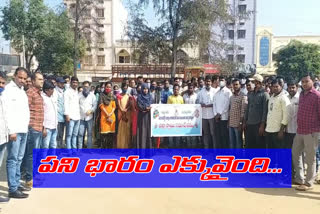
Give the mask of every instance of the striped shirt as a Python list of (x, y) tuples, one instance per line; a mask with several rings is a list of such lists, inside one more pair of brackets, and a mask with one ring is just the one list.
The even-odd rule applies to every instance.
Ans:
[(243, 120), (245, 113), (245, 112), (247, 105), (247, 97), (244, 93), (240, 91), (240, 92), (237, 96), (235, 93), (231, 96), (230, 101), (229, 123), (229, 126), (233, 128), (236, 128), (240, 126), (240, 124)]
[(41, 95), (40, 90), (34, 87), (32, 87), (28, 89), (27, 93), (29, 104), (30, 115), (30, 119), (29, 126), (30, 126), (35, 130), (39, 132), (42, 132), (43, 129), (44, 115), (43, 99)]
[(301, 135), (306, 135), (318, 132), (320, 132), (320, 92), (313, 88), (306, 94), (303, 93), (305, 92), (301, 92), (299, 100), (299, 104), (297, 118), (297, 125), (298, 123), (297, 133)]

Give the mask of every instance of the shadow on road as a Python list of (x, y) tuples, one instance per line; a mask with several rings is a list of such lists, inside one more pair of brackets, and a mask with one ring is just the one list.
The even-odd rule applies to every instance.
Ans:
[[(303, 198), (315, 200), (320, 200), (320, 192), (316, 192), (313, 190), (302, 192), (298, 191), (293, 188), (245, 188), (246, 191), (258, 194), (261, 194), (271, 196), (283, 196), (299, 198)], [(314, 186), (318, 189), (319, 185)]]

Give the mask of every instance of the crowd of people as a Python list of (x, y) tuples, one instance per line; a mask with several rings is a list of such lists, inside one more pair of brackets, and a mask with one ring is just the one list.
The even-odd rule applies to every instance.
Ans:
[[(0, 73), (0, 166), (6, 149), (8, 153), (6, 164), (9, 190), (9, 198), (27, 198), (26, 191), (30, 191), (33, 183), (33, 148), (65, 148), (69, 149), (98, 148), (108, 149), (115, 148), (199, 148), (231, 148), (235, 149), (248, 148), (267, 148), (271, 149), (284, 148), (292, 149), (293, 168), (294, 168), (293, 178), (298, 190), (309, 190), (316, 181), (318, 166), (316, 158), (319, 153), (318, 141), (320, 130), (320, 102), (319, 81), (311, 74), (305, 74), (301, 80), (289, 79), (285, 81), (281, 76), (264, 78), (258, 74), (251, 76), (240, 75), (231, 77), (217, 76), (209, 76), (189, 79), (175, 78), (173, 80), (155, 81), (141, 76), (136, 79), (124, 78), (120, 85), (110, 82), (106, 82), (96, 86), (87, 81), (83, 82), (80, 87), (78, 78), (66, 76), (62, 77), (46, 76), (37, 72), (31, 74), (24, 68), (20, 67), (15, 70), (13, 81), (6, 83), (7, 78), (4, 73)], [(200, 104), (202, 109), (202, 137), (175, 137), (159, 138), (151, 136), (151, 122), (150, 111), (153, 104)], [(307, 166), (306, 177), (304, 171), (304, 162)], [(24, 179), (25, 183), (19, 181)]]

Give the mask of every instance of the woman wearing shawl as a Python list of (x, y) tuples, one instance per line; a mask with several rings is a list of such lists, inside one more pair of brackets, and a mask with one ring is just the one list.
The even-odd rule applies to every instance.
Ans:
[(129, 147), (131, 143), (131, 115), (129, 99), (129, 94), (128, 96), (127, 91), (128, 87), (125, 82), (123, 82), (122, 85), (122, 92), (121, 94), (117, 96), (118, 104), (118, 122), (119, 120), (117, 139), (117, 148), (129, 148)]
[(152, 98), (148, 87), (147, 84), (142, 84), (141, 88), (141, 92), (138, 96), (137, 103), (138, 109), (137, 132), (137, 148), (141, 148), (143, 149), (148, 148), (152, 148), (151, 133), (151, 122), (150, 111), (152, 102)]
[(97, 118), (98, 120), (96, 124), (99, 124), (100, 131), (99, 132), (101, 135), (102, 148), (113, 148), (113, 139), (115, 131), (115, 126), (116, 120), (114, 112), (116, 109), (116, 105), (114, 97), (112, 91), (112, 83), (108, 82), (109, 83), (106, 83), (104, 92), (100, 94), (99, 110), (98, 112), (99, 114)]
[(138, 113), (137, 100), (138, 94), (136, 89), (134, 88), (132, 88), (131, 93), (130, 99), (129, 99), (131, 111), (132, 125), (132, 148), (137, 148), (137, 125)]

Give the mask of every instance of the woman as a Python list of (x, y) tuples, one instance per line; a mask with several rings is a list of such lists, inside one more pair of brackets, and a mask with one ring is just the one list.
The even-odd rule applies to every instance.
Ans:
[(129, 99), (130, 98), (127, 92), (128, 87), (125, 82), (123, 82), (121, 87), (122, 89), (122, 93), (117, 97), (118, 103), (118, 122), (119, 120), (117, 139), (117, 148), (129, 148), (131, 141), (131, 115)]
[(100, 94), (100, 98), (98, 110), (97, 123), (96, 123), (99, 128), (100, 128), (99, 132), (101, 135), (101, 140), (102, 148), (113, 148), (113, 139), (115, 131), (115, 124), (116, 120), (114, 112), (116, 108), (116, 105), (114, 97), (112, 91), (112, 83), (108, 82), (109, 83), (106, 83), (104, 92)]
[(138, 96), (137, 102), (138, 110), (137, 131), (137, 148), (141, 148), (143, 149), (148, 148), (152, 148), (151, 133), (151, 121), (150, 112), (152, 101), (152, 100), (149, 89), (147, 85), (148, 84), (142, 84), (141, 88), (141, 92)]
[(132, 148), (137, 148), (137, 124), (138, 114), (137, 99), (138, 95), (136, 90), (133, 88), (132, 87), (131, 93), (130, 100), (129, 98), (131, 111), (132, 125)]

